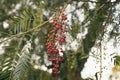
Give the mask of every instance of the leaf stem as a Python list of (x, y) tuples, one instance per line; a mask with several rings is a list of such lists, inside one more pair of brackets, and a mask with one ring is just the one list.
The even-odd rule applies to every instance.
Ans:
[(10, 37), (4, 40), (0, 41), (0, 44), (13, 38), (18, 36), (23, 35), (36, 29), (42, 26), (51, 20), (47, 20), (49, 21), (45, 21), (44, 23), (40, 24), (37, 26), (25, 32), (23, 32), (13, 35)]
[[(0, 41), (0, 45), (1, 44), (4, 42), (14, 38), (15, 37), (26, 34), (27, 33), (39, 28), (40, 27), (41, 27), (47, 23), (55, 17), (56, 17), (55, 15), (52, 19), (48, 19), (50, 20), (43, 22), (45, 23), (40, 24), (37, 26), (25, 32), (22, 32), (11, 36), (4, 40)], [(58, 16), (62, 14), (62, 12), (64, 12), (68, 4), (65, 4), (64, 7), (61, 12)]]

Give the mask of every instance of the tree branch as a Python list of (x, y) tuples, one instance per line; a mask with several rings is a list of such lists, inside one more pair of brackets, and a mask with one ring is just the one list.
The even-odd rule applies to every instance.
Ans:
[[(48, 19), (50, 20), (43, 22), (45, 23), (40, 24), (37, 26), (25, 32), (23, 32), (13, 35), (8, 38), (4, 40), (0, 41), (0, 44), (4, 42), (14, 38), (15, 37), (23, 35), (28, 33), (29, 32), (30, 32), (37, 29), (41, 27), (47, 23), (51, 20), (53, 19)], [(63, 9), (62, 9), (61, 13), (57, 15), (58, 16), (62, 14), (62, 12), (64, 12), (66, 7), (67, 7), (68, 4), (65, 4)], [(53, 18), (56, 17), (56, 16), (53, 16)]]
[(110, 6), (110, 8), (108, 12), (107, 18), (106, 18), (104, 26), (103, 24), (103, 29), (101, 33), (101, 37), (105, 36), (104, 35), (105, 30), (104, 32), (105, 27), (109, 21), (111, 13), (112, 13), (112, 6)]
[(13, 38), (18, 36), (23, 35), (36, 29), (40, 27), (49, 22), (49, 20), (45, 22), (44, 23), (37, 26), (25, 32), (21, 32), (21, 33), (13, 35), (10, 37), (4, 40), (0, 41), (0, 44)]
[[(98, 3), (106, 3), (104, 4), (111, 3), (116, 3), (116, 1), (112, 2), (109, 0), (103, 2), (99, 1), (95, 1), (87, 0), (76, 0), (74, 1), (85, 2)], [(69, 0), (68, 3), (72, 3), (73, 1), (74, 0)]]

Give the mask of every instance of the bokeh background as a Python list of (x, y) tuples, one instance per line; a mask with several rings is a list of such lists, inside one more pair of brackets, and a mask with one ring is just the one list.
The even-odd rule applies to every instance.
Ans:
[[(120, 0), (0, 0), (0, 80), (115, 80), (119, 80), (120, 78), (120, 41)], [(47, 24), (43, 24), (47, 21), (53, 17), (57, 13), (56, 8), (58, 7), (66, 10), (63, 12), (67, 15), (66, 27), (68, 31), (65, 33), (66, 37), (66, 42), (62, 46), (64, 53), (65, 60), (61, 63), (60, 68), (60, 74), (55, 77), (52, 73), (51, 66), (51, 62), (49, 61), (46, 53), (47, 49), (45, 45), (47, 40), (43, 37), (49, 34), (49, 29), (54, 26)], [(35, 29), (34, 29), (37, 25), (43, 25)]]

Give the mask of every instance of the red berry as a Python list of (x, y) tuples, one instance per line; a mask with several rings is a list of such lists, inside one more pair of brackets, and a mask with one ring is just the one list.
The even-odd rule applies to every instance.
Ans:
[[(63, 34), (68, 31), (66, 30), (65, 25), (64, 23), (66, 22), (64, 22), (67, 18), (65, 14), (63, 12), (63, 14), (59, 16), (61, 17), (57, 17), (53, 18), (53, 22), (51, 23), (47, 23), (54, 26), (54, 28), (50, 28), (53, 30), (50, 30), (50, 33), (47, 37), (46, 35), (47, 41), (46, 45), (47, 47), (47, 56), (48, 56), (50, 61), (51, 61), (53, 66), (52, 70), (54, 74), (58, 74), (61, 72), (58, 70), (60, 66), (60, 62), (64, 60), (64, 56), (60, 56), (59, 53), (60, 52), (64, 53), (62, 52), (64, 52), (62, 48), (60, 48), (60, 51), (57, 46), (58, 45), (61, 45), (65, 42), (66, 36)], [(57, 44), (56, 43), (57, 41)]]

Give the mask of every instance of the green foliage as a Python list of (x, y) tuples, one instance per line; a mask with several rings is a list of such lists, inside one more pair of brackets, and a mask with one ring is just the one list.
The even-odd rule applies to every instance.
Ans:
[(14, 41), (10, 43), (9, 46), (4, 47), (4, 48), (6, 52), (6, 54), (0, 55), (0, 61), (1, 65), (0, 66), (2, 69), (0, 71), (0, 80), (9, 80), (10, 75), (12, 67), (14, 57), (15, 53), (15, 49), (16, 45), (15, 43), (17, 42)]
[(52, 80), (52, 78), (51, 74), (46, 71), (41, 70), (37, 69), (31, 68), (29, 71), (28, 79), (26, 80)]
[[(27, 71), (28, 72), (30, 64), (30, 60), (31, 56), (30, 54), (31, 48), (31, 43), (29, 42), (27, 42), (25, 46), (23, 48), (20, 53), (16, 53), (16, 57), (17, 55), (18, 57), (17, 61), (16, 59), (14, 59), (14, 63), (12, 72), (11, 76), (11, 80), (23, 80), (26, 75)], [(16, 64), (16, 62), (17, 62), (17, 63)]]
[(115, 56), (115, 58), (114, 56), (115, 60), (114, 64), (120, 66), (120, 56)]
[[(0, 3), (0, 32), (0, 38), (7, 38), (7, 40), (11, 40), (8, 42), (8, 46), (4, 46), (5, 52), (5, 53), (0, 55), (0, 80), (41, 80), (53, 80), (55, 77), (51, 74), (46, 71), (45, 71), (38, 69), (33, 68), (36, 64), (40, 66), (42, 65), (46, 65), (45, 58), (46, 48), (45, 44), (46, 40), (44, 36), (48, 35), (49, 30), (52, 26), (47, 24), (47, 21), (52, 14), (53, 16), (56, 12), (55, 8), (58, 7), (63, 7), (64, 3), (68, 3), (72, 4), (75, 1), (76, 1), (76, 6), (79, 1), (83, 2), (83, 5), (80, 7), (76, 7), (74, 11), (70, 13), (72, 16), (76, 17), (76, 20), (72, 19), (72, 25), (68, 32), (72, 37), (74, 39), (78, 41), (77, 36), (78, 33), (83, 33), (80, 31), (82, 31), (86, 28), (88, 29), (88, 33), (83, 39), (82, 38), (80, 43), (77, 43), (81, 46), (79, 46), (77, 51), (67, 50), (64, 52), (65, 60), (61, 65), (61, 74), (57, 76), (62, 80), (84, 80), (81, 78), (80, 71), (82, 70), (91, 50), (95, 43), (98, 38), (102, 39), (103, 36), (100, 35), (102, 35), (105, 28), (104, 23), (108, 23), (110, 22), (106, 22), (106, 17), (108, 13), (109, 9), (109, 3), (105, 2), (103, 1), (105, 0), (97, 0), (96, 7), (93, 9), (89, 9), (89, 5), (87, 1), (81, 0), (55, 0), (56, 1), (50, 0), (43, 0), (44, 2), (37, 0), (28, 0), (29, 3), (29, 1), (33, 1), (32, 5), (33, 4), (37, 6), (36, 10), (31, 8), (31, 7), (26, 4), (28, 2), (25, 0), (18, 1), (16, 0), (9, 1), (7, 0), (1, 0)], [(78, 18), (75, 13), (76, 9), (77, 11), (79, 9), (83, 9), (85, 13), (85, 19), (83, 22), (79, 22)], [(18, 3), (22, 3), (22, 5), (21, 9), (17, 11), (18, 12), (11, 15), (7, 15), (8, 12), (13, 8), (12, 3), (14, 5)], [(116, 33), (118, 28), (119, 27), (116, 26), (120, 24), (115, 24), (115, 26), (110, 35), (116, 36), (120, 35), (119, 34), (120, 33)], [(9, 28), (5, 29), (3, 27), (2, 22), (8, 20), (9, 24), (10, 24)], [(31, 55), (35, 54), (40, 57), (37, 62), (33, 60), (32, 61)], [(119, 57), (116, 57), (115, 65), (116, 64), (120, 64), (119, 59)], [(43, 13), (45, 12), (43, 11), (48, 11), (49, 16), (45, 16)], [(119, 0), (116, 0), (115, 4), (119, 3)], [(93, 80), (91, 79), (85, 79), (88, 80)], [(118, 34), (118, 35), (112, 35), (114, 34)], [(33, 61), (33, 63), (29, 62)], [(51, 66), (49, 65), (47, 65), (47, 66)], [(26, 6), (27, 8), (24, 7)], [(111, 22), (112, 24), (112, 19)], [(83, 28), (82, 30), (80, 29)]]
[[(14, 43), (12, 42), (11, 41), (12, 45), (11, 43), (10, 46), (7, 46), (5, 47), (6, 51), (7, 54), (5, 54), (2, 56), (1, 57), (7, 58), (5, 59), (1, 59), (2, 61), (2, 66), (1, 64), (2, 69), (0, 73), (0, 80), (11, 80), (9, 79), (14, 80), (23, 80), (24, 76), (26, 76), (27, 71), (29, 70), (30, 64), (30, 60), (31, 56), (30, 53), (31, 49), (32, 49), (30, 44), (32, 44), (27, 42), (28, 43), (26, 43), (21, 51), (19, 50), (20, 52), (18, 53), (16, 49), (18, 49), (14, 47), (16, 47), (16, 44), (12, 44)], [(15, 40), (14, 42), (15, 43)]]
[(13, 16), (12, 20), (11, 18), (12, 21), (10, 22), (12, 22), (10, 26), (9, 31), (11, 34), (18, 34), (18, 33), (27, 31), (33, 27), (33, 22), (34, 18), (32, 13), (31, 13), (29, 9), (27, 10), (23, 10), (23, 13), (19, 15), (21, 16)]

